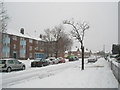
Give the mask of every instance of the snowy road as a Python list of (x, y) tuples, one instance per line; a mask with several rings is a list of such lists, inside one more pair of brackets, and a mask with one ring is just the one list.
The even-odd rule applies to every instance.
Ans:
[(39, 78), (38, 77), (42, 79), (43, 78), (48, 77), (52, 75), (56, 74), (65, 70), (65, 69), (73, 67), (75, 63), (81, 63), (78, 61), (74, 61), (76, 62), (70, 62), (64, 63), (53, 65), (48, 66), (40, 68), (41, 67), (35, 68), (27, 68), (26, 70), (22, 71), (14, 71), (10, 73), (2, 73), (2, 88), (6, 88), (8, 86), (15, 84), (15, 83), (24, 82), (25, 79), (25, 81), (28, 80), (35, 78)]
[(118, 87), (118, 83), (113, 74), (107, 61), (102, 58), (95, 63), (85, 63), (85, 70), (81, 71), (81, 59), (80, 61), (68, 62), (54, 65), (50, 65), (45, 67), (39, 68), (30, 68), (29, 64), (25, 63), (28, 65), (26, 70), (22, 71), (16, 71), (9, 73), (2, 73), (3, 77), (2, 78), (3, 82), (2, 83), (2, 88), (116, 88)]

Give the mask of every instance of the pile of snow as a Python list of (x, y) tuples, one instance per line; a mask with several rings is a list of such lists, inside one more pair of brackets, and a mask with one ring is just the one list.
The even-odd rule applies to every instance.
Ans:
[[(66, 65), (72, 64), (74, 65), (62, 71), (58, 71), (59, 73), (52, 75), (42, 79), (40, 78), (38, 78), (31, 80), (16, 84), (9, 87), (10, 88), (118, 88), (118, 83), (113, 74), (111, 70), (107, 61), (106, 61), (102, 58), (100, 59), (95, 63), (91, 63), (85, 64), (85, 70), (82, 70), (81, 72), (81, 67), (79, 63), (79, 61), (67, 63)], [(60, 65), (55, 65), (58, 66)], [(64, 63), (63, 65), (65, 65)]]
[(111, 62), (118, 67), (120, 67), (120, 64), (118, 62), (114, 61)]
[(18, 60), (21, 62), (25, 64), (26, 68), (27, 69), (31, 68), (31, 62), (35, 60)]

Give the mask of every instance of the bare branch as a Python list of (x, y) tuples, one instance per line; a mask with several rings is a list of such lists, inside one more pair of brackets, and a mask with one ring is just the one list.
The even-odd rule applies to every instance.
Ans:
[[(63, 20), (63, 24), (67, 24), (72, 26), (74, 31), (76, 32), (76, 37), (81, 43), (81, 39), (82, 40), (80, 36), (79, 29), (77, 29), (77, 25), (76, 27), (72, 21), (72, 23), (69, 21), (65, 20), (64, 22)], [(79, 23), (75, 24), (78, 25), (78, 24)]]

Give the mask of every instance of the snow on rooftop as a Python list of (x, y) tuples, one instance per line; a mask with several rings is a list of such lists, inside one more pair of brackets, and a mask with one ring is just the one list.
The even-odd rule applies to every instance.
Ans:
[(26, 34), (27, 33), (23, 34), (19, 32), (21, 31), (11, 29), (7, 29), (6, 32), (8, 34), (17, 36), (27, 38), (38, 40), (43, 40), (41, 38), (29, 35), (28, 33)]
[[(71, 51), (77, 51), (78, 49), (79, 48), (72, 48)], [(79, 50), (80, 50), (81, 49), (79, 49)]]

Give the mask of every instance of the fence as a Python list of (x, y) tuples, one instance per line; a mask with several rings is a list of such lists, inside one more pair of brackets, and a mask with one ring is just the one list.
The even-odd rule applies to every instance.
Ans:
[(120, 84), (120, 64), (117, 63), (117, 62), (109, 60), (109, 63), (112, 71), (114, 75)]

